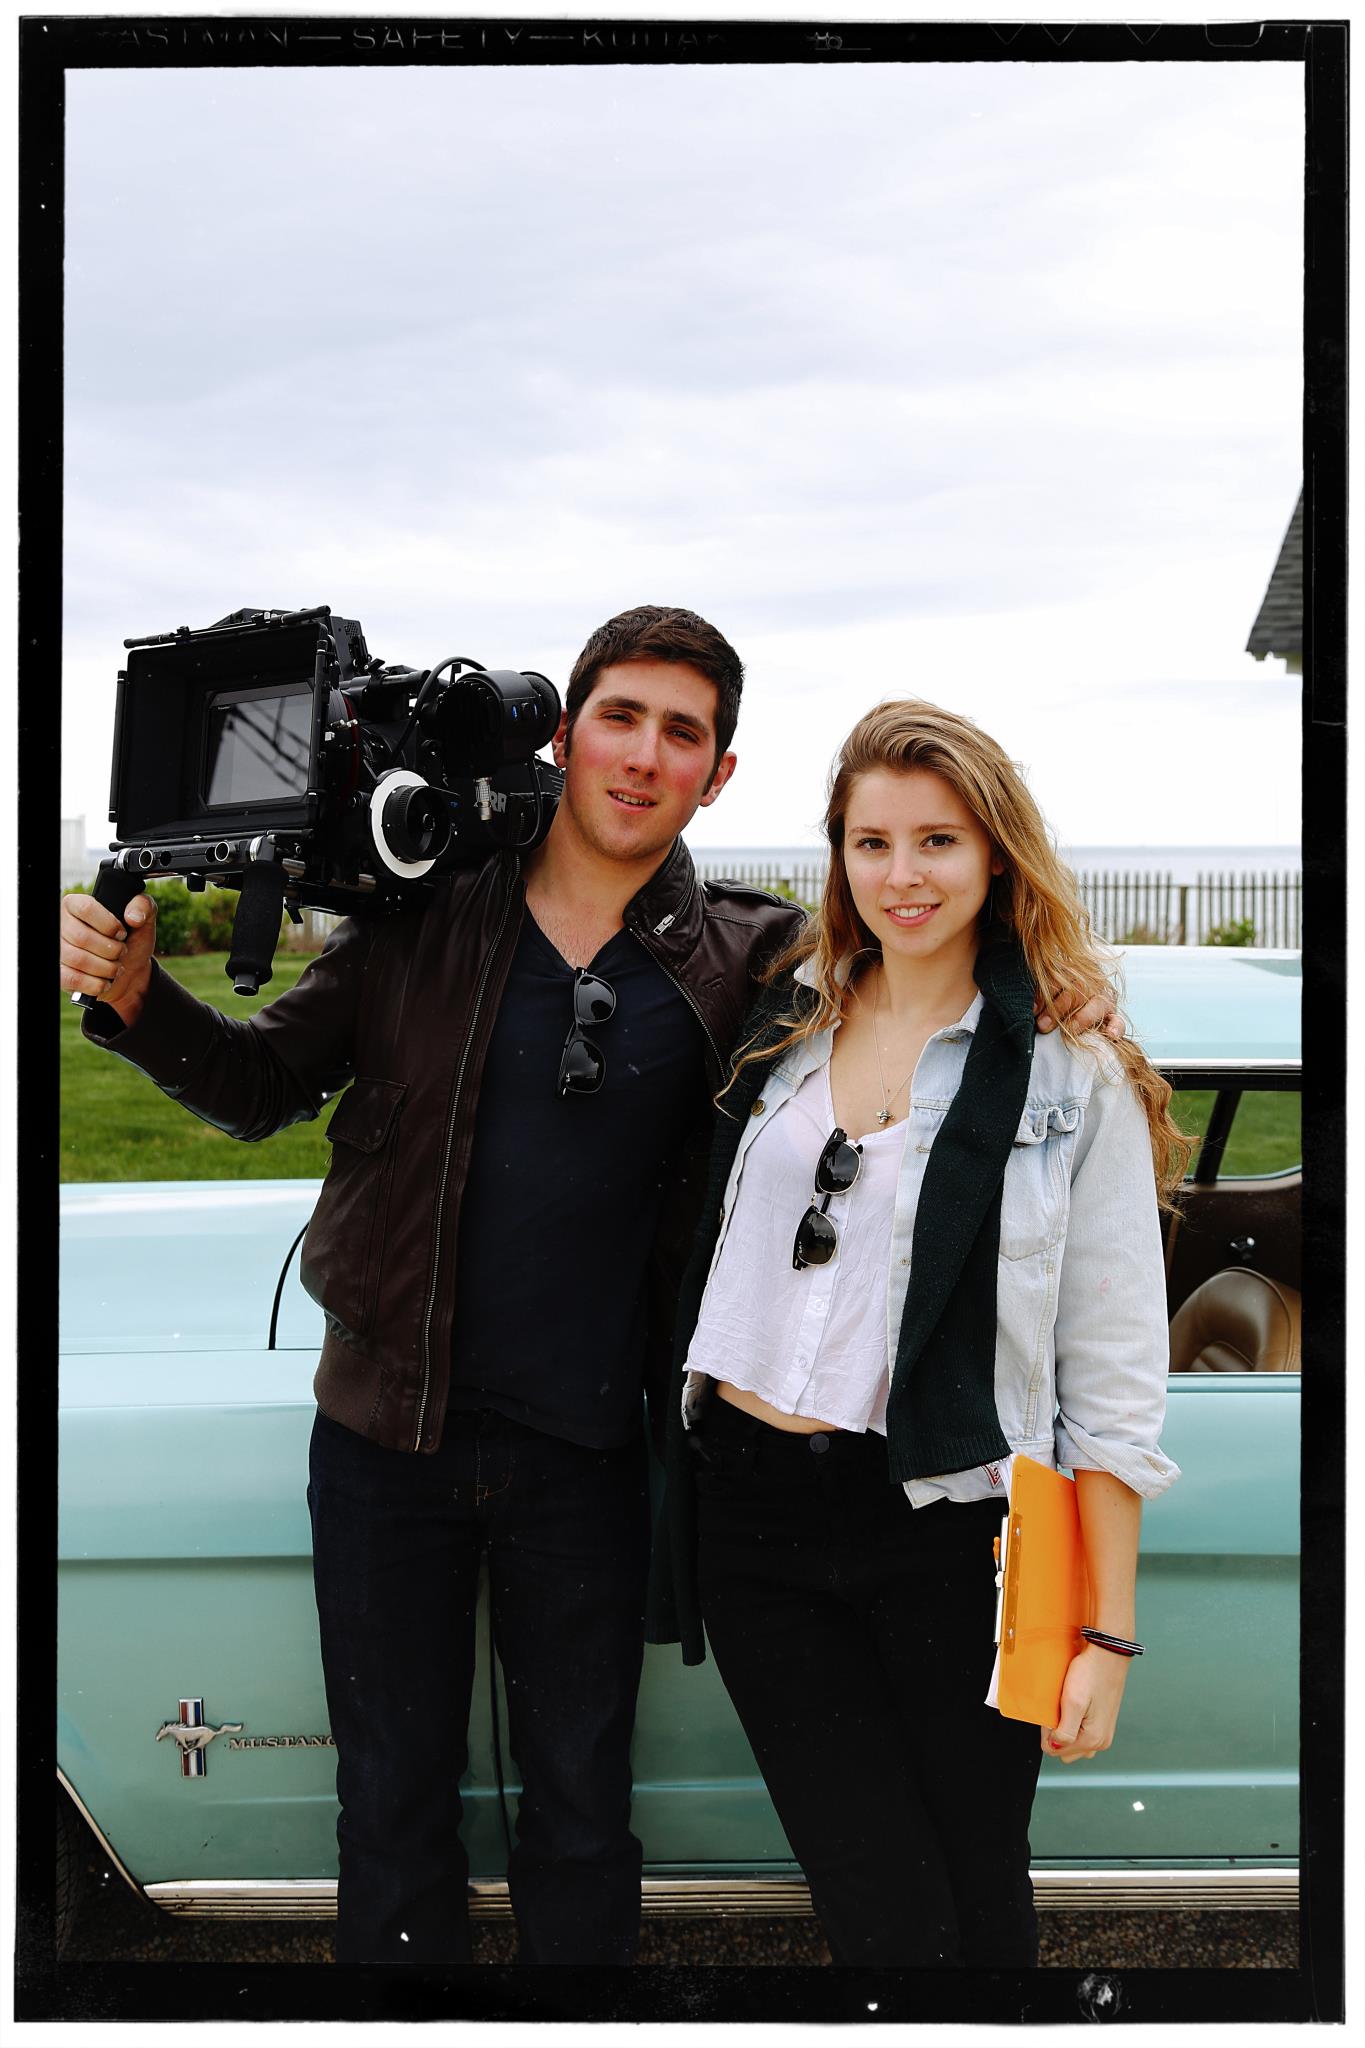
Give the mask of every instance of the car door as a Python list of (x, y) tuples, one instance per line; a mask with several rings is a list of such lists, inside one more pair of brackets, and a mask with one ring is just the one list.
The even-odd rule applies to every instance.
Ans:
[[(306, 1489), (321, 1314), (299, 1286), (294, 1245), (316, 1199), (316, 1181), (70, 1185), (62, 1190), (62, 1312), (58, 1620), (58, 1765), (65, 1783), (128, 1876), (173, 1910), (289, 1887), (279, 1910), (306, 1909), (310, 1880), (327, 1892), (336, 1877), (335, 1761), (318, 1647)], [(501, 1873), (506, 1857), (485, 1657), (471, 1713), (466, 1836), (476, 1871)], [(446, 1733), (438, 1701), (423, 1734), (437, 1768)]]
[[(1081, 1768), (1045, 1763), (1030, 1837), (1037, 1857), (1105, 1863), (1118, 1856), (1171, 1868), (1223, 1861), (1229, 1872), (1293, 1867), (1298, 1851), (1299, 1429), (1301, 1378), (1299, 1371), (1171, 1373), (1162, 1445), (1181, 1467), (1180, 1480), (1144, 1510), (1138, 1588), (1138, 1629), (1146, 1654), (1130, 1670), (1114, 1749)], [(1231, 1265), (1252, 1265), (1282, 1286), (1299, 1287), (1299, 1069), (1293, 1060), (1205, 1061), (1168, 1070), (1177, 1085), (1171, 1111), (1181, 1128), (1201, 1139), (1179, 1208), (1168, 1226), (1168, 1289), (1172, 1314), (1203, 1280)]]

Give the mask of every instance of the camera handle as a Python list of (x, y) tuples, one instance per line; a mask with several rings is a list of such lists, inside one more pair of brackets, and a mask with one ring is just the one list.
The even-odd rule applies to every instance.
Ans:
[[(232, 947), (226, 969), (238, 995), (253, 995), (272, 978), (272, 966), (283, 910), (285, 876), (271, 848), (264, 858), (251, 858), (244, 868), (239, 901), (234, 919)], [(92, 891), (93, 899), (121, 919), (130, 901), (143, 890), (148, 875), (130, 848), (99, 866)], [(71, 1003), (84, 1008), (92, 1008), (99, 999), (84, 992), (74, 992)]]
[[(100, 863), (92, 890), (93, 899), (121, 919), (129, 902), (144, 889), (145, 879), (144, 873), (121, 864), (127, 856), (118, 856)], [(72, 1003), (83, 1008), (93, 1008), (99, 999), (87, 993), (77, 992), (71, 997)]]
[(252, 858), (244, 867), (239, 900), (233, 923), (232, 945), (226, 968), (237, 995), (254, 995), (262, 984), (272, 979), (272, 961), (278, 941), (284, 901), (285, 876), (271, 849), (264, 858)]

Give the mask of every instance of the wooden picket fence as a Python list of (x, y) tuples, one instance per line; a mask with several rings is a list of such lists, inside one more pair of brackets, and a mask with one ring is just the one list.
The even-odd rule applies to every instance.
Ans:
[(1175, 883), (1169, 875), (1086, 873), (1077, 876), (1095, 929), (1101, 937), (1112, 942), (1204, 945), (1213, 942), (1250, 944), (1260, 947), (1298, 949), (1302, 942), (1302, 874), (1297, 873), (1200, 873), (1193, 883)]

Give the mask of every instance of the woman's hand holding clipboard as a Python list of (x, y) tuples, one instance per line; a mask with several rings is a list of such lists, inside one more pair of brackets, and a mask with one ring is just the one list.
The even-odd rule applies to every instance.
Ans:
[(1007, 1717), (1034, 1722), (1040, 1727), (1043, 1752), (1063, 1762), (1075, 1762), (1110, 1747), (1127, 1674), (1127, 1659), (1087, 1643), (1081, 1632), (1089, 1619), (1091, 1593), (1075, 1482), (1021, 1454), (1012, 1459), (1009, 1508), (997, 1544), (996, 1666), (986, 1701)]
[(1063, 1689), (1071, 1662), (1085, 1647), (1080, 1631), (1089, 1618), (1089, 1587), (1074, 1483), (1020, 1453), (1012, 1459), (1009, 1510), (1003, 1521), (997, 1577), (996, 1637), (999, 1648), (991, 1703), (1008, 1718), (1030, 1721), (1051, 1732), (1061, 1726)]

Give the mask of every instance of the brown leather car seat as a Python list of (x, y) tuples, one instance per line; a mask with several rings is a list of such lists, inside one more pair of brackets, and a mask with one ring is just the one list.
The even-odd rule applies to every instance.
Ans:
[(1170, 1325), (1171, 1371), (1200, 1372), (1298, 1371), (1301, 1363), (1301, 1296), (1296, 1289), (1244, 1266), (1222, 1270), (1201, 1284), (1178, 1310)]

